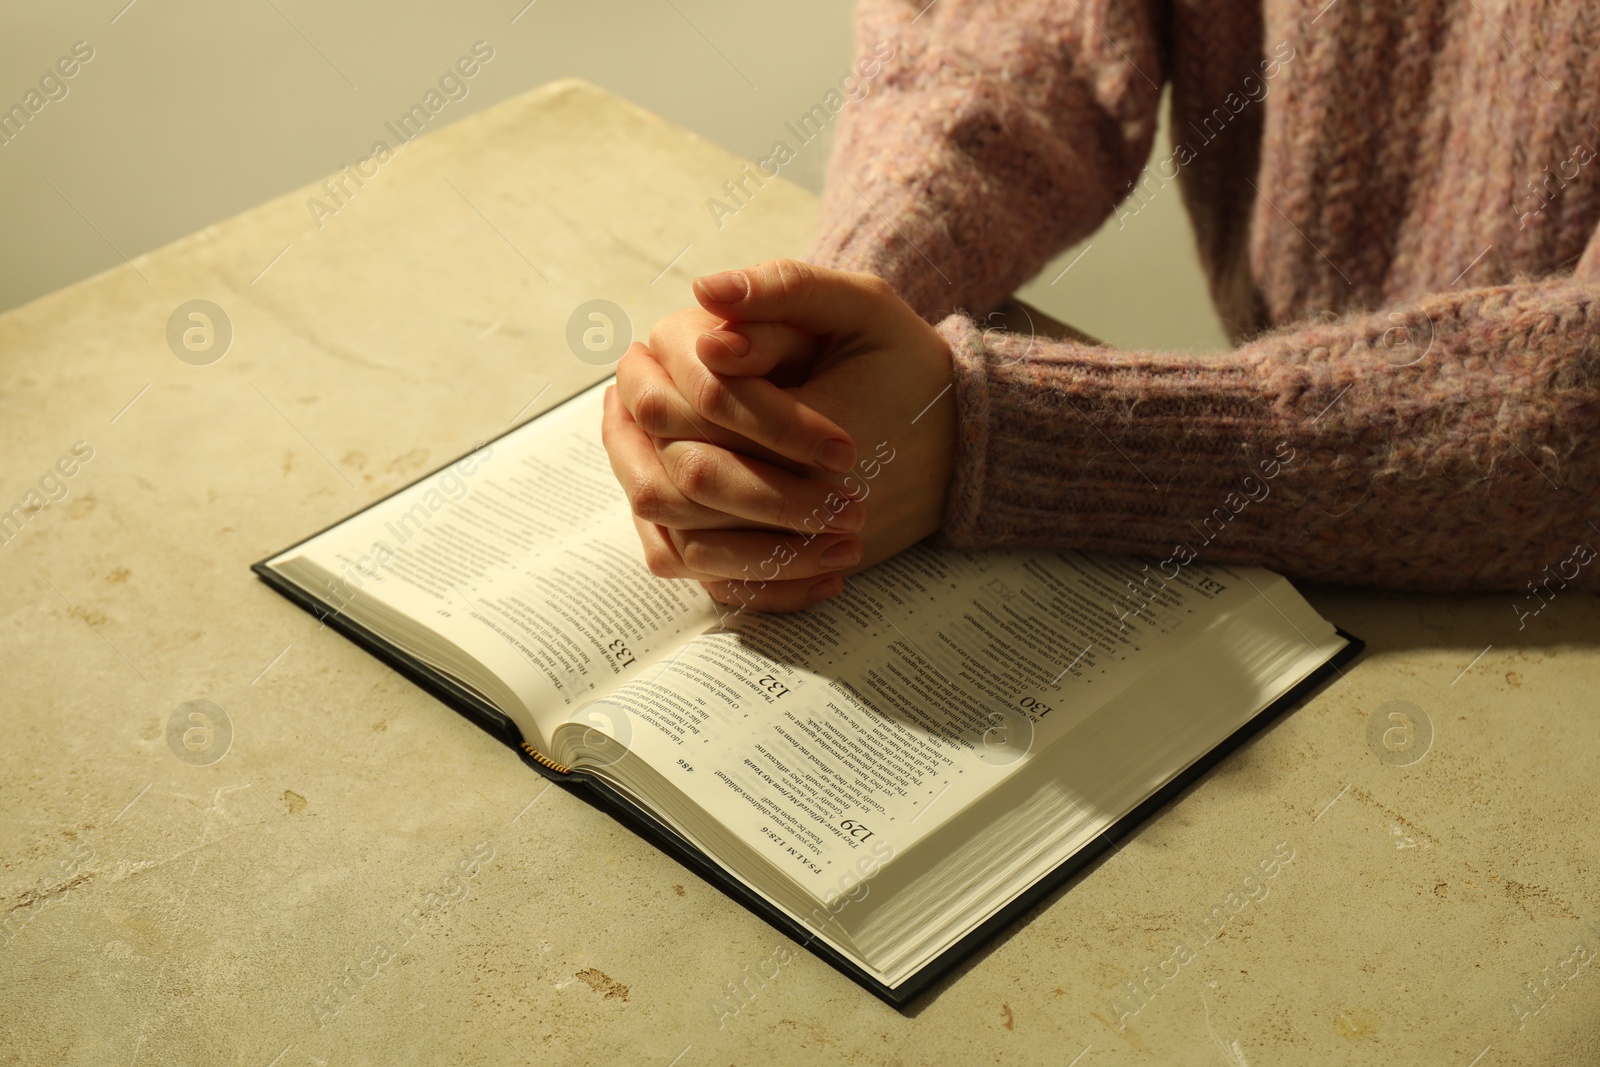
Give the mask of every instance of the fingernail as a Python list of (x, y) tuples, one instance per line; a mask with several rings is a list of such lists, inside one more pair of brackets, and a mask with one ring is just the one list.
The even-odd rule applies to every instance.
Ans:
[(833, 568), (839, 568), (852, 565), (860, 560), (862, 553), (861, 544), (848, 538), (837, 542), (825, 549), (819, 556), (819, 561), (824, 567)]
[(743, 272), (732, 271), (702, 277), (695, 283), (705, 295), (714, 302), (724, 304), (733, 304), (743, 300), (749, 294), (749, 282)]
[(835, 576), (829, 576), (818, 581), (809, 589), (808, 594), (809, 598), (813, 603), (830, 598), (838, 593), (842, 588), (842, 580)]
[(855, 453), (853, 447), (847, 442), (836, 439), (829, 439), (821, 443), (815, 451), (813, 461), (816, 466), (837, 473), (849, 471), (855, 463)]
[(728, 330), (707, 331), (703, 336), (724, 348), (731, 357), (742, 357), (750, 351), (750, 341), (742, 335)]

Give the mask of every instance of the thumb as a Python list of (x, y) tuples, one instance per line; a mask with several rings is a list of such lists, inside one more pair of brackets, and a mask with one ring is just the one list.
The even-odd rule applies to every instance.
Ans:
[(750, 268), (701, 277), (692, 284), (695, 296), (705, 310), (735, 323), (756, 321), (783, 322), (818, 335), (862, 334), (884, 318), (884, 312), (895, 305), (905, 306), (882, 279), (870, 274), (846, 272), (788, 259), (777, 259)]

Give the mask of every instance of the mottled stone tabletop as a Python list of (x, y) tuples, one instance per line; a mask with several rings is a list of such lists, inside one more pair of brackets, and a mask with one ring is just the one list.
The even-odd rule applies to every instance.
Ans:
[(0, 317), (0, 683), (0, 1060), (34, 1064), (630, 1063), (1099, 1064), (1600, 1064), (1600, 729), (1600, 601), (1572, 591), (1534, 602), (1307, 590), (1322, 614), (1370, 642), (1370, 652), (1303, 708), (1285, 717), (903, 1014), (886, 1007), (782, 936), (600, 811), (548, 786), (494, 739), (258, 582), (248, 564), (347, 514), (606, 373), (568, 348), (568, 317), (587, 300), (612, 300), (639, 331), (686, 300), (692, 275), (804, 249), (815, 216), (812, 196), (778, 180), (717, 227), (705, 205), (742, 161), (592, 86), (562, 81), (428, 134), (329, 188), (306, 187)]

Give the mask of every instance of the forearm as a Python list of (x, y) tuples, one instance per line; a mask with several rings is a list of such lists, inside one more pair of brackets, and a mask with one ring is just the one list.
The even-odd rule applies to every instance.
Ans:
[[(961, 440), (942, 538), (964, 548), (1009, 542), (1139, 553), (1179, 566), (1194, 559), (1258, 563), (1304, 579), (1414, 589), (1518, 589), (1570, 556), (1579, 542), (1600, 543), (1600, 355), (1593, 345), (1600, 320), (1593, 287), (1562, 281), (1440, 295), (1401, 309), (1273, 334), (1231, 353), (1212, 355), (1132, 353), (983, 332), (957, 315), (939, 325), (954, 351)], [(1596, 588), (1595, 568), (1583, 568), (1575, 583)]]
[(814, 263), (880, 275), (923, 316), (933, 322), (957, 307), (983, 315), (1036, 273), (1051, 255), (1094, 230), (1119, 200), (1149, 155), (1163, 75), (1150, 13), (1145, 4), (1087, 0), (1075, 6), (1035, 0), (1009, 5), (948, 0), (930, 6), (923, 0), (862, 0), (857, 25), (859, 63), (882, 64), (867, 96), (843, 109), (830, 164), (818, 235), (806, 258)]

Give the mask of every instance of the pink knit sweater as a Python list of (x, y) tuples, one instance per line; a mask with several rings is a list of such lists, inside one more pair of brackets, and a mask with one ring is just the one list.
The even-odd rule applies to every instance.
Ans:
[[(1256, 562), (1303, 579), (1431, 590), (1600, 588), (1600, 456), (1593, 444), (1600, 419), (1600, 130), (1600, 20), (1586, 0), (1263, 0), (1021, 0), (861, 0), (857, 39), (864, 58), (886, 40), (895, 50), (865, 99), (843, 106), (813, 261), (881, 275), (941, 331), (955, 352), (960, 438), (943, 539), (961, 548), (1012, 542), (1140, 553), (1175, 568), (1191, 560)], [(1222, 355), (1114, 350), (984, 331), (960, 309), (981, 316), (1110, 215), (1182, 189), (1215, 302), (1238, 347)], [(1162, 85), (1171, 83), (1175, 152), (1134, 189), (1151, 147)], [(1161, 314), (1161, 293), (1146, 293), (1151, 314)]]

